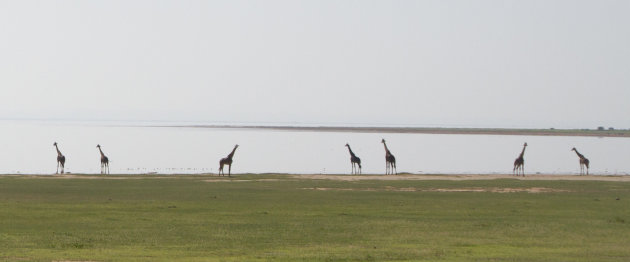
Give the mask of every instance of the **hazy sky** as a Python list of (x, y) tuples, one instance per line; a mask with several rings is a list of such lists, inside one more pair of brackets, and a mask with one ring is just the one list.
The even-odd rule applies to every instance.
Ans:
[(344, 0), (230, 1), (48, 1), (0, 0), (0, 118), (270, 122), (400, 124), (404, 125), (587, 128), (601, 126), (630, 127), (630, 1), (523, 0), (511, 1), (392, 1)]

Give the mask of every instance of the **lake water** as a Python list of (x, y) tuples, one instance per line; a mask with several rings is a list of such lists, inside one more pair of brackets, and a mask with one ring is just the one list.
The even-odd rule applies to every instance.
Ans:
[(240, 144), (234, 156), (233, 173), (293, 173), (338, 174), (350, 173), (351, 167), (349, 154), (345, 144), (349, 143), (357, 156), (361, 158), (364, 174), (382, 174), (385, 170), (384, 149), (380, 139), (385, 137), (390, 150), (397, 160), (398, 172), (450, 174), (474, 174), (478, 173), (499, 174), (511, 173), (514, 159), (520, 154), (524, 142), (529, 143), (525, 155), (525, 170), (527, 174), (543, 173), (548, 174), (577, 174), (579, 170), (578, 156), (570, 150), (574, 146), (591, 161), (591, 173), (601, 175), (630, 175), (630, 138), (566, 137), (479, 135), (457, 135), (327, 132), (262, 130), (258, 129), (229, 129), (178, 127), (155, 127), (140, 124), (124, 125), (113, 123), (77, 123), (18, 121), (0, 121), (0, 174), (53, 174), (56, 169), (56, 153), (53, 143), (58, 142), (60, 151), (66, 156), (66, 172), (79, 173), (100, 173), (100, 155), (95, 145), (100, 144), (104, 152), (110, 158), (111, 173), (135, 174), (155, 172), (163, 174), (186, 173), (217, 173), (219, 159), (229, 154), (235, 144)]

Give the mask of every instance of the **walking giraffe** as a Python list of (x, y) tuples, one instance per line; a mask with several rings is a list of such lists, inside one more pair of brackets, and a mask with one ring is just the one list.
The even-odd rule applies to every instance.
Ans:
[(522, 151), (519, 156), (514, 162), (513, 174), (514, 173), (517, 177), (519, 174), (519, 170), (523, 177), (524, 175), (524, 153), (527, 146), (527, 143), (524, 143)]
[(230, 154), (226, 157), (221, 159), (220, 162), (219, 175), (221, 175), (223, 173), (224, 176), (224, 172), (223, 169), (224, 165), (229, 165), (228, 176), (231, 176), (231, 166), (233, 162), (233, 156), (235, 152), (235, 151), (238, 147), (238, 143), (233, 149)]
[[(355, 155), (351, 149), (348, 143), (345, 146), (347, 147), (351, 156), (350, 158), (352, 166), (352, 174), (359, 173), (357, 174), (361, 174), (361, 162), (360, 158)], [(358, 165), (358, 173), (355, 166), (356, 165)]]
[(386, 154), (385, 153), (386, 165), (386, 175), (389, 174), (397, 174), (396, 167), (396, 160), (393, 154), (389, 151), (385, 141), (383, 138), (381, 142), (382, 142), (384, 146)]
[(583, 175), (584, 173), (584, 167), (586, 167), (586, 175), (590, 174), (589, 173), (589, 169), (590, 161), (583, 155), (579, 153), (575, 147), (573, 147), (572, 150), (573, 151), (577, 154), (579, 158), (580, 170), (580, 175)]
[(60, 173), (59, 172), (59, 168), (61, 165), (61, 171), (62, 175), (64, 173), (65, 161), (65, 157), (60, 151), (58, 148), (57, 142), (54, 142), (53, 146), (54, 145), (58, 154), (57, 159), (57, 169), (56, 174)]
[(97, 148), (98, 148), (101, 155), (101, 174), (106, 173), (104, 174), (109, 174), (109, 161), (107, 156), (105, 156), (101, 148), (100, 144), (97, 144)]

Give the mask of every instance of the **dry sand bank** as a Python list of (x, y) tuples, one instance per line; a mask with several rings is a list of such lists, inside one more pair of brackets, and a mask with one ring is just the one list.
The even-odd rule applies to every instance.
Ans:
[(630, 182), (630, 176), (614, 176), (592, 175), (587, 176), (573, 175), (529, 175), (524, 177), (520, 176), (506, 175), (475, 174), (471, 175), (458, 175), (455, 174), (451, 175), (369, 175), (292, 175), (291, 178), (306, 179), (321, 179), (345, 181), (378, 180), (388, 181), (389, 180), (449, 180), (453, 181), (474, 180), (514, 179), (521, 180), (561, 180), (584, 181), (605, 181)]
[[(522, 176), (486, 174), (466, 174), (422, 175), (414, 174), (392, 175), (346, 175), (302, 174), (286, 174), (287, 179), (301, 179), (324, 180), (349, 181), (375, 180), (382, 181), (402, 181), (407, 180), (411, 181), (426, 180), (447, 180), (454, 181), (477, 180), (511, 179), (522, 180), (560, 180), (583, 181), (601, 181), (630, 182), (630, 176), (618, 175), (590, 175), (586, 176), (574, 175), (558, 175), (542, 174)], [(153, 174), (149, 175), (143, 174), (123, 175), (73, 174), (54, 175), (12, 174), (0, 175), (0, 178), (5, 177), (35, 178), (56, 179), (198, 179), (202, 178), (205, 182), (236, 182), (259, 181), (274, 181), (285, 180), (274, 175), (274, 178), (267, 178), (264, 174), (249, 176), (245, 179), (242, 174), (235, 174), (231, 177), (218, 176), (215, 174), (197, 174), (157, 175)]]
[(419, 188), (409, 187), (403, 188), (389, 187), (390, 186), (382, 188), (323, 188), (319, 187), (311, 188), (303, 188), (307, 190), (328, 191), (365, 191), (370, 192), (370, 191), (411, 192), (481, 192), (504, 193), (516, 193), (520, 192), (535, 193), (547, 193), (570, 192), (569, 190), (557, 189), (542, 187), (520, 188), (511, 188), (491, 187), (485, 188), (477, 187), (455, 188)]

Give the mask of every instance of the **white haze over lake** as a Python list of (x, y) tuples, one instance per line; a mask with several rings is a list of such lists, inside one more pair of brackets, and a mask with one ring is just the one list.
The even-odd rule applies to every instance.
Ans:
[(418, 1), (306, 1), (294, 0), (176, 1), (142, 0), (87, 1), (73, 0), (47, 1), (22, 0), (18, 1), (0, 0), (0, 118), (5, 119), (36, 119), (231, 122), (258, 122), (493, 127), (586, 128), (607, 127), (630, 128), (630, 47), (630, 1), (606, 0), (599, 1), (573, 0), (494, 1), (440, 0)]

